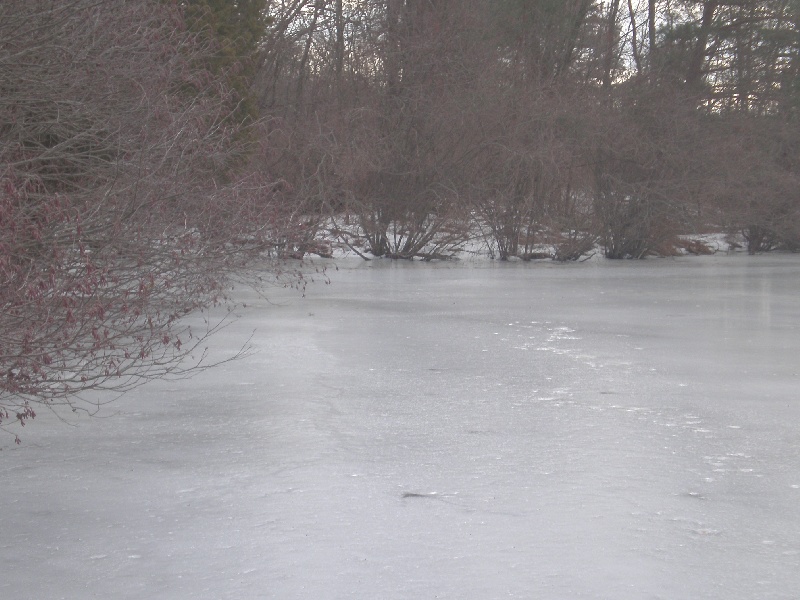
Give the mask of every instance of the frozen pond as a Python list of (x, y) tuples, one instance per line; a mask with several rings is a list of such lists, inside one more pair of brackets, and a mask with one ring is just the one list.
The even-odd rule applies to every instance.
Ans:
[(76, 418), (72, 427), (43, 414), (24, 430), (21, 447), (5, 435), (0, 451), (0, 599), (429, 599), (643, 599), (796, 600), (800, 595), (800, 256), (718, 256), (639, 262), (593, 261), (571, 265), (472, 263), (449, 265), (343, 261), (328, 285), (311, 286), (305, 299), (277, 290), (268, 302), (254, 297), (239, 321), (216, 339), (221, 353), (234, 351), (255, 329), (255, 354), (190, 380), (149, 386), (127, 396), (98, 419)]

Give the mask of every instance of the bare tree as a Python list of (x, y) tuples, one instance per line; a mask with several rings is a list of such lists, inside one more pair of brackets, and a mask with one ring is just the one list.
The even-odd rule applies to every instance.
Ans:
[[(203, 363), (202, 340), (212, 330), (191, 330), (181, 319), (188, 314), (223, 302), (234, 278), (247, 275), (254, 259), (277, 254), (276, 244), (289, 228), (285, 207), (270, 175), (261, 169), (234, 176), (229, 167), (232, 156), (246, 156), (236, 119), (236, 94), (200, 66), (208, 49), (200, 38), (186, 31), (180, 11), (163, 3), (83, 0), (30, 2), (10, 0), (0, 7), (0, 224), (0, 427), (15, 421), (22, 425), (35, 414), (35, 405), (92, 410), (79, 396), (89, 390), (123, 390), (152, 378), (183, 374)], [(272, 277), (282, 277), (281, 264), (259, 265)]]
[[(428, 252), (440, 232), (460, 231), (470, 210), (498, 257), (529, 256), (548, 243), (558, 257), (578, 258), (600, 238), (609, 257), (642, 256), (674, 247), (678, 233), (702, 226), (742, 228), (743, 202), (721, 196), (720, 189), (754, 189), (734, 182), (748, 170), (729, 170), (714, 159), (721, 154), (703, 139), (721, 140), (716, 123), (755, 115), (768, 119), (780, 115), (790, 124), (797, 107), (797, 9), (790, 0), (720, 2), (715, 0), (539, 1), (362, 0), (351, 2), (297, 0), (271, 4), (275, 22), (264, 64), (274, 65), (274, 77), (263, 77), (273, 111), (285, 118), (280, 127), (288, 149), (274, 161), (297, 193), (337, 220), (355, 215), (360, 237), (376, 255), (403, 257)], [(777, 187), (763, 196), (784, 195), (780, 184), (792, 171), (771, 169)], [(757, 200), (749, 214), (774, 212), (766, 201)], [(787, 141), (780, 146), (791, 155), (795, 146)]]

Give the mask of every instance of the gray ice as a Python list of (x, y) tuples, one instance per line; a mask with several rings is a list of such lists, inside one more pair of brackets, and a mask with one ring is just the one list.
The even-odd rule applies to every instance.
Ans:
[(252, 355), (186, 381), (162, 382), (137, 389), (103, 411), (101, 418), (40, 414), (23, 432), (22, 446), (0, 438), (0, 599), (429, 599), (644, 599), (795, 600), (800, 597), (800, 256), (717, 256), (631, 262), (591, 261), (580, 264), (504, 264), (482, 261), (445, 264), (340, 261), (329, 285), (312, 285), (303, 299), (292, 291), (274, 290), (268, 301), (242, 291), (249, 308), (214, 341), (216, 357), (233, 354), (254, 332)]

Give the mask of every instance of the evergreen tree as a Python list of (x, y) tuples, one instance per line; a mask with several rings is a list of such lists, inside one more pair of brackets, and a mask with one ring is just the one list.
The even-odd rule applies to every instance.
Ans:
[(207, 41), (214, 46), (213, 55), (206, 66), (213, 74), (224, 76), (238, 95), (237, 101), (239, 105), (235, 113), (236, 118), (246, 122), (257, 117), (257, 109), (251, 93), (252, 82), (257, 69), (257, 58), (269, 21), (267, 16), (266, 0), (185, 0), (186, 19), (191, 29), (208, 38)]

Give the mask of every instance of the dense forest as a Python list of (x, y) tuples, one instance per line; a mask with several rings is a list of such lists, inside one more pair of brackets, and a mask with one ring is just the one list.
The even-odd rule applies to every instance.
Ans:
[(792, 1), (723, 1), (459, 0), (311, 1), (264, 2), (271, 20), (253, 87), (260, 116), (267, 117), (274, 168), (291, 184), (296, 200), (323, 214), (353, 217), (370, 253), (381, 256), (445, 255), (477, 226), (499, 258), (530, 256), (538, 243), (551, 243), (559, 260), (576, 259), (598, 243), (608, 258), (639, 257), (673, 250), (679, 235), (711, 230), (740, 234), (750, 252), (797, 248), (800, 241), (797, 184), (797, 118), (800, 2)]
[(331, 239), (366, 256), (445, 258), (479, 235), (495, 258), (535, 258), (543, 245), (555, 260), (576, 260), (599, 247), (609, 259), (705, 250), (685, 235), (713, 231), (737, 236), (751, 253), (800, 249), (800, 126), (800, 3), (796, 0), (182, 0), (3, 0), (0, 10), (0, 426), (23, 425), (35, 415), (33, 403), (92, 411), (98, 401), (76, 401), (86, 390), (122, 390), (147, 380), (203, 367), (203, 341), (216, 325), (192, 331), (181, 317), (225, 303), (233, 283), (303, 285), (303, 275), (289, 259), (330, 252)]

